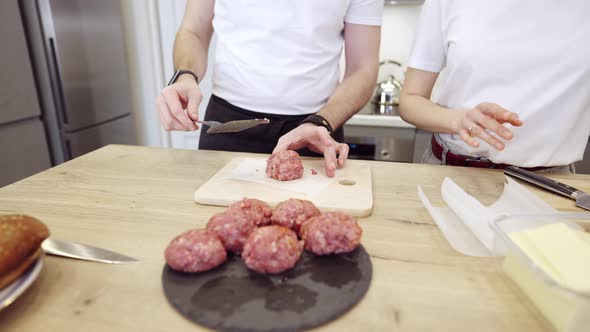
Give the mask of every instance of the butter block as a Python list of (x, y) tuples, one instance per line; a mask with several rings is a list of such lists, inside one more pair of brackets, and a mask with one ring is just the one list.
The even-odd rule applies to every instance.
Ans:
[(526, 232), (516, 232), (511, 234), (510, 233), (510, 237), (515, 244), (517, 244), (520, 249), (538, 266), (548, 275), (554, 280), (562, 284), (562, 279), (561, 275), (554, 267), (551, 263), (543, 254), (543, 252), (536, 247), (534, 242), (531, 240)]
[(511, 277), (514, 281), (529, 298), (553, 326), (560, 332), (588, 332), (588, 326), (590, 326), (590, 300), (587, 298), (574, 296), (546, 283), (519, 257), (511, 253), (507, 255), (503, 261), (503, 268), (506, 274)]
[(548, 275), (561, 285), (577, 292), (586, 293), (590, 293), (590, 243), (588, 239), (588, 234), (571, 228), (562, 223), (555, 223), (524, 231), (511, 233), (510, 237), (530, 259)]

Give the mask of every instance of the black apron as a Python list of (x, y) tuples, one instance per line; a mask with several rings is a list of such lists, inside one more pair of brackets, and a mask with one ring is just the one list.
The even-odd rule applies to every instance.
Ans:
[[(308, 115), (284, 115), (270, 114), (255, 112), (240, 108), (231, 104), (222, 98), (212, 95), (205, 114), (205, 121), (218, 121), (222, 123), (235, 120), (244, 120), (258, 118), (268, 118), (271, 123), (264, 125), (260, 125), (237, 133), (207, 134), (206, 129), (201, 131), (199, 145), (199, 149), (208, 150), (217, 150), (239, 152), (261, 153), (270, 154), (275, 147), (280, 137), (297, 127)], [(335, 140), (339, 142), (343, 142), (343, 130), (340, 128), (335, 131)], [(298, 151), (301, 155), (310, 156), (321, 156), (307, 149), (303, 149)]]

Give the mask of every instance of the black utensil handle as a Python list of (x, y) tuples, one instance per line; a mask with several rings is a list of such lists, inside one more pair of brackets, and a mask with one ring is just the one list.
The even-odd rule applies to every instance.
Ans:
[(513, 166), (511, 166), (504, 169), (504, 173), (506, 174), (538, 186), (542, 188), (567, 197), (575, 200), (575, 196), (574, 194), (578, 189), (559, 182), (520, 168)]

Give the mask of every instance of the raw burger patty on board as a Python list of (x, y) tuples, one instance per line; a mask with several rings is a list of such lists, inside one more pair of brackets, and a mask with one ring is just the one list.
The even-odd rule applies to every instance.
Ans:
[(301, 178), (303, 174), (303, 164), (299, 155), (297, 152), (290, 150), (284, 150), (272, 154), (267, 160), (266, 173), (269, 177), (282, 181), (288, 181)]
[(289, 228), (299, 234), (301, 226), (303, 223), (312, 217), (321, 215), (320, 211), (311, 201), (296, 199), (289, 199), (278, 204), (275, 209), (271, 218), (271, 224), (277, 225)]
[(293, 268), (299, 260), (303, 250), (303, 243), (299, 241), (296, 234), (292, 230), (280, 226), (272, 225), (259, 228), (252, 232), (245, 244), (242, 258), (247, 266), (251, 269), (259, 273), (266, 274), (276, 274)]
[(256, 225), (254, 221), (248, 219), (244, 213), (233, 213), (229, 211), (218, 213), (210, 218), (207, 224), (207, 229), (215, 233), (219, 238), (226, 249), (238, 254), (242, 252), (245, 241), (253, 230), (256, 229)]
[(234, 214), (240, 214), (244, 216), (247, 220), (253, 223), (257, 226), (262, 226), (269, 225), (272, 214), (273, 213), (271, 207), (266, 203), (260, 200), (256, 199), (245, 198), (231, 205), (230, 205), (226, 211), (226, 213), (233, 215)]
[(325, 255), (351, 252), (359, 246), (362, 234), (362, 230), (355, 218), (342, 212), (329, 212), (319, 216), (313, 217), (303, 224), (301, 228), (300, 235), (305, 244), (305, 249), (317, 255)]
[(175, 270), (185, 272), (200, 272), (212, 269), (220, 265), (226, 261), (227, 253), (220, 240), (214, 233), (203, 229), (194, 229), (185, 232), (179, 235), (172, 240), (165, 251), (165, 260), (169, 267)]

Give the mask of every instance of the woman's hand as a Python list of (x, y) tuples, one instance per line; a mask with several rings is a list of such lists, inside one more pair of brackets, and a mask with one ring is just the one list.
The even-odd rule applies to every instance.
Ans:
[(511, 140), (513, 137), (513, 132), (502, 124), (507, 123), (518, 127), (523, 124), (516, 113), (511, 112), (494, 103), (481, 103), (472, 109), (467, 111), (463, 111), (455, 126), (455, 130), (456, 134), (460, 135), (461, 139), (472, 147), (479, 147), (480, 143), (476, 137), (485, 142), (497, 150), (504, 150), (505, 144), (497, 137), (500, 137), (505, 140)]

